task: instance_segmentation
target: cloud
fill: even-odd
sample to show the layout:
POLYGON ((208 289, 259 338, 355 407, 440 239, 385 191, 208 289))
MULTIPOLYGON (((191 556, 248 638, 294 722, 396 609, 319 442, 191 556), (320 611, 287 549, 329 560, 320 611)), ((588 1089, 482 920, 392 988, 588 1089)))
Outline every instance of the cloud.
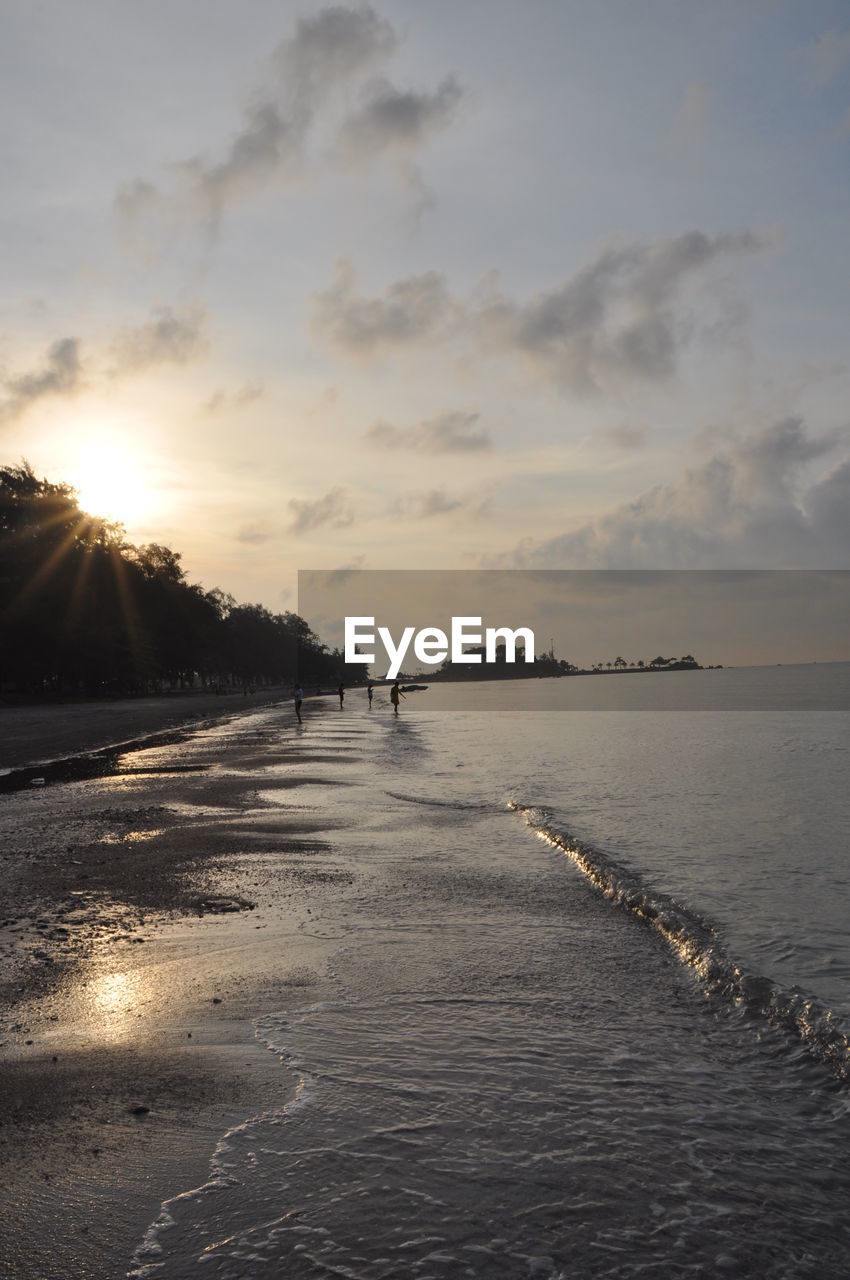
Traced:
POLYGON ((403 449, 427 454, 474 452, 489 449, 491 442, 487 430, 474 430, 480 414, 456 411, 442 414, 430 419, 424 420, 409 428, 400 428, 386 423, 378 422, 365 433, 365 440, 374 447, 389 450, 403 449))
POLYGON ((344 154, 360 160, 369 158, 386 151, 408 153, 422 146, 432 133, 447 128, 454 118, 464 92, 454 76, 447 76, 434 93, 397 90, 388 80, 375 81, 365 90, 360 108, 345 120, 340 131, 340 144, 344 154))
POLYGON ((353 512, 345 490, 339 487, 335 487, 320 498, 313 500, 291 499, 288 504, 292 517, 288 528, 289 532, 298 535, 326 525, 335 528, 347 527, 353 520, 353 512))
POLYGON ((356 7, 338 6, 325 7, 312 17, 298 19, 294 36, 280 43, 273 58, 280 86, 294 123, 302 129, 308 124, 312 115, 330 93, 341 91, 350 79, 391 55, 397 47, 398 39, 391 24, 378 16, 368 3, 356 7))
POLYGON ((496 276, 487 277, 467 300, 453 298, 442 275, 433 271, 393 282, 377 298, 359 296, 354 269, 346 262, 339 267, 335 284, 315 297, 314 324, 317 332, 342 351, 359 358, 376 355, 388 348, 463 339, 488 355, 508 354, 521 359, 545 379, 579 395, 632 385, 635 381, 662 381, 675 373, 680 352, 690 340, 694 326, 685 304, 687 286, 719 262, 747 257, 767 249, 770 239, 750 231, 709 236, 697 230, 652 242, 603 247, 591 261, 563 283, 520 302, 501 293, 496 276))
POLYGON ((241 526, 237 531, 235 537, 238 542, 248 545, 262 545, 272 540, 276 532, 265 522, 261 521, 241 526))
POLYGON ((602 430, 601 435, 616 447, 625 451, 639 450, 645 446, 649 433, 646 424, 630 424, 624 423, 607 427, 602 430))
POLYGON ((265 180, 269 174, 293 165, 299 154, 298 136, 291 123, 282 118, 277 107, 270 103, 264 103, 249 110, 242 130, 234 137, 223 160, 212 164, 199 157, 183 162, 181 168, 190 188, 190 195, 202 216, 215 228, 225 204, 239 197, 254 184, 265 180))
POLYGON ((386 79, 372 81, 362 92, 360 106, 343 121, 339 131, 337 150, 343 162, 365 167, 384 157, 395 162, 398 174, 411 195, 413 225, 417 225, 423 213, 434 205, 434 197, 413 161, 413 154, 425 145, 431 136, 446 129, 453 123, 464 92, 456 78, 450 74, 433 93, 398 89, 386 79))
POLYGON ((612 383, 664 380, 675 372, 678 354, 690 337, 687 320, 675 309, 686 281, 720 259, 752 255, 766 247, 766 239, 751 232, 710 237, 696 230, 679 236, 650 243, 603 249, 596 258, 562 285, 521 304, 495 296, 478 321, 485 337, 520 354, 562 386, 581 393, 597 392, 612 383))
POLYGON ((388 518, 396 520, 402 519, 425 520, 461 511, 468 519, 477 520, 487 517, 490 512, 491 494, 480 489, 458 493, 452 493, 441 487, 406 491, 398 495, 383 512, 388 518))
POLYGON ((281 42, 271 58, 271 78, 259 91, 218 161, 203 155, 192 157, 171 167, 178 183, 165 194, 152 183, 140 178, 121 185, 114 208, 129 240, 143 237, 139 224, 167 218, 163 204, 172 206, 171 213, 200 219, 214 232, 224 208, 273 178, 295 177, 302 157, 305 138, 319 109, 357 74, 366 72, 395 49, 396 37, 390 24, 377 16, 368 4, 357 8, 329 7, 308 18, 299 18, 294 36, 281 42))
POLYGON ((686 469, 674 483, 658 486, 567 533, 539 542, 525 541, 505 559, 516 567, 553 568, 846 568, 850 563, 850 459, 845 459, 807 488, 805 470, 836 447, 839 436, 811 438, 801 418, 789 417, 762 431, 732 443, 697 467, 686 469))
MULTIPOLYGON (((216 159, 204 152, 169 166, 171 177, 163 189, 143 177, 124 182, 116 194, 113 208, 127 246, 149 254, 155 245, 182 225, 200 222, 212 235, 217 231, 223 212, 273 182, 292 182, 303 172, 312 132, 338 137, 338 144, 324 150, 323 163, 344 157, 346 162, 369 163, 385 152, 408 156, 432 134, 450 123, 462 92, 454 77, 447 77, 434 93, 398 90, 386 79, 374 79, 374 73, 398 48, 398 38, 391 24, 366 3, 355 6, 330 6, 298 19, 293 36, 282 40, 273 54, 265 81, 255 92, 239 126, 216 159), (361 93, 359 106, 352 113, 347 104, 359 86, 361 93)), ((416 185, 418 177, 408 168, 404 175, 416 185)))
POLYGON ((49 396, 72 395, 82 388, 84 376, 116 378, 128 376, 162 363, 184 364, 203 353, 207 344, 203 333, 205 318, 203 309, 162 307, 154 311, 151 318, 142 325, 121 330, 108 347, 87 357, 84 369, 79 338, 67 337, 54 342, 49 348, 43 366, 38 370, 0 380, 0 386, 6 397, 0 400, 0 424, 14 421, 26 413, 32 404, 49 396))
POLYGON ((350 264, 344 262, 338 265, 336 281, 329 289, 315 296, 314 327, 334 345, 353 355, 365 356, 373 354, 383 348, 417 344, 444 329, 453 311, 453 304, 443 276, 433 271, 391 283, 380 297, 369 299, 356 296, 356 275, 350 264))
POLYGON ((82 370, 78 338, 64 338, 50 345, 43 366, 38 370, 7 379, 2 383, 7 396, 0 403, 0 423, 12 422, 22 416, 34 402, 52 395, 73 393, 80 385, 82 370))
POLYGON ((825 87, 850 65, 850 31, 840 31, 832 30, 822 34, 813 44, 803 51, 815 84, 820 87, 825 87))
POLYGON ((112 353, 115 361, 114 376, 135 373, 155 365, 164 363, 185 364, 205 352, 207 344, 203 333, 205 318, 203 310, 195 307, 176 309, 163 307, 155 310, 151 319, 141 326, 124 329, 112 343, 112 353))
POLYGON ((402 495, 392 504, 391 515, 395 517, 410 517, 418 519, 426 519, 452 512, 460 509, 466 505, 464 499, 447 493, 444 489, 432 489, 425 491, 413 491, 402 495))
POLYGON ((243 408, 263 397, 265 393, 265 389, 262 383, 250 382, 245 384, 240 388, 231 392, 218 388, 201 407, 206 414, 215 414, 220 412, 243 408))
POLYGON ((836 550, 834 557, 837 567, 846 568, 850 560, 850 457, 841 462, 808 490, 805 502, 806 513, 811 524, 824 548, 832 547, 836 550))

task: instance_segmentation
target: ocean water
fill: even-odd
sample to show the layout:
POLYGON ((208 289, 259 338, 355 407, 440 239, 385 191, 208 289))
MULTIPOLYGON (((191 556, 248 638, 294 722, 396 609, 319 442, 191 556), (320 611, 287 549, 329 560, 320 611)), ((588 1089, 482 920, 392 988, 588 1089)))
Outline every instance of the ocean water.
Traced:
MULTIPOLYGON (((257 1033, 298 1087, 293 1103, 224 1134, 204 1187, 181 1189, 152 1226, 127 1274, 140 1277, 417 1277, 846 1277, 850 1272, 850 937, 850 805, 846 787, 850 721, 822 668, 735 673, 737 710, 659 710, 644 706, 650 681, 667 706, 670 680, 697 682, 707 672, 643 678, 633 711, 618 675, 618 709, 576 708, 576 681, 533 681, 509 692, 522 709, 504 711, 505 686, 478 686, 478 709, 460 710, 452 688, 410 695, 395 720, 381 691, 371 713, 358 693, 308 726, 310 745, 348 762, 345 787, 292 786, 278 803, 299 808, 353 870, 353 889, 322 900, 315 927, 334 940, 321 997, 258 1020, 257 1033), (782 680, 804 694, 783 710, 782 680)), ((849 672, 832 667, 836 690, 849 672)))

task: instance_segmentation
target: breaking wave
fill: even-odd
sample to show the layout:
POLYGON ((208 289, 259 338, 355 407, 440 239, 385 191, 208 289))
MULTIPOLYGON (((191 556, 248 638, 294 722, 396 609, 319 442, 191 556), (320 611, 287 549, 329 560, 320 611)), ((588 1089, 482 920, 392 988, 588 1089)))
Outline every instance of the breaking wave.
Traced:
POLYGON ((608 901, 631 914, 660 935, 678 957, 693 972, 705 990, 731 1006, 787 1032, 828 1067, 839 1081, 850 1082, 850 1031, 827 1005, 796 985, 788 988, 768 977, 748 972, 727 954, 715 926, 692 909, 646 884, 639 874, 568 833, 555 828, 546 809, 510 801, 507 807, 523 816, 538 838, 563 852, 608 901))

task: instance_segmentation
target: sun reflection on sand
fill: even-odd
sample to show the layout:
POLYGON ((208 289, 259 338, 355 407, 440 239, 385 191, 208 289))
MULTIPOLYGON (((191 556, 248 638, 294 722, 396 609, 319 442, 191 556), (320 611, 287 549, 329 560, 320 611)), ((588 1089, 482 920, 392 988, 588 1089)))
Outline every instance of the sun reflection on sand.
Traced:
POLYGON ((88 991, 93 1013, 100 1023, 102 1031, 112 1039, 121 1039, 128 1035, 136 1020, 136 1008, 144 992, 144 975, 137 970, 108 972, 90 980, 88 991))
POLYGON ((138 843, 150 840, 165 834, 164 828, 141 831, 130 831, 118 833, 112 832, 107 834, 100 839, 99 843, 121 845, 138 843))

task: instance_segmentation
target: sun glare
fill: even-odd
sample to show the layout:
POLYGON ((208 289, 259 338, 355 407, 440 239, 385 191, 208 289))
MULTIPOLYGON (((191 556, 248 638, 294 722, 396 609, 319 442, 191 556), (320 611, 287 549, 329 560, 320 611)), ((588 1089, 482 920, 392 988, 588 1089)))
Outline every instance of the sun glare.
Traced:
POLYGON ((129 527, 151 515, 156 505, 154 489, 146 480, 139 458, 126 448, 109 444, 89 446, 78 458, 71 480, 78 493, 79 505, 87 514, 111 521, 117 521, 129 527))

